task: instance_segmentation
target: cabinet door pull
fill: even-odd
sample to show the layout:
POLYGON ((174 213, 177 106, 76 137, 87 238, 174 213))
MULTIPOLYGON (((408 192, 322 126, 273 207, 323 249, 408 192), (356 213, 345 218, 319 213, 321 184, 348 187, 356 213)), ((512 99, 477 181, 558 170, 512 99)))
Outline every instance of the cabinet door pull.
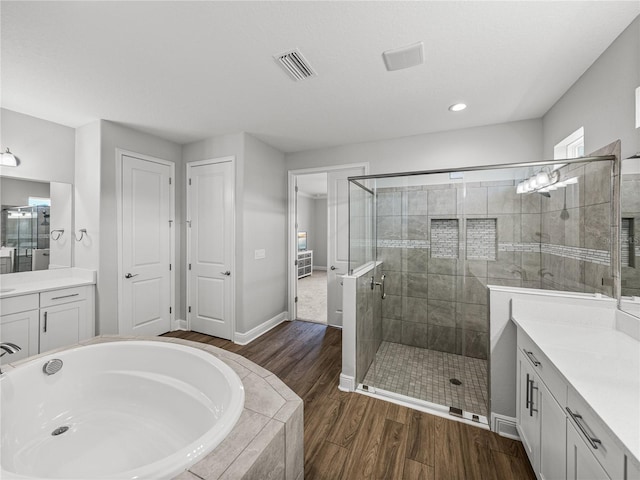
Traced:
POLYGON ((533 389, 537 390, 539 388, 534 386, 534 379, 529 377, 529 374, 527 374, 527 404, 526 406, 529 410, 529 414, 532 418, 534 412, 538 412, 538 410, 534 408, 533 393, 533 389))
POLYGON ((533 378, 531 381, 531 393, 530 397, 531 397, 529 408, 530 416, 534 416, 533 415, 534 412, 538 413, 538 409, 534 408, 533 393, 533 389, 538 390, 538 387, 536 387, 535 388, 533 378))
POLYGON ((573 419, 578 427, 582 433, 586 438, 593 449, 598 449, 598 444, 602 444, 601 440, 595 437, 592 437, 588 432, 586 428, 582 423, 583 418, 580 414, 572 412, 570 408, 566 406, 566 410, 573 419))
POLYGON ((44 314, 44 318, 43 333, 45 333, 47 332, 47 328, 48 312, 45 311, 44 314))
POLYGON ((73 294, 65 295, 51 298, 52 301, 71 297, 78 296, 79 294, 80 293, 75 293, 73 294))
POLYGON ((536 359, 536 358, 533 354, 533 352, 524 350, 525 353, 529 358, 532 361, 533 365, 537 367, 538 366, 542 364, 536 359))

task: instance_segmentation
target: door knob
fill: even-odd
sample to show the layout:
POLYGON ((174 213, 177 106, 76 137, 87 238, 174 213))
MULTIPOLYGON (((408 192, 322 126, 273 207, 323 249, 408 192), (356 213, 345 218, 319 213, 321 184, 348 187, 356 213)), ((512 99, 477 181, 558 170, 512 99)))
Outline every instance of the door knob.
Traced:
POLYGON ((332 265, 330 268, 332 271, 337 269, 336 268, 336 267, 332 265))
POLYGON ((231 273, 228 269, 227 271, 221 272, 220 273, 221 275, 230 276, 231 274, 231 273))
POLYGON ((129 279, 134 277, 137 276, 138 276, 138 274, 134 274, 128 273, 125 275, 125 278, 129 279))

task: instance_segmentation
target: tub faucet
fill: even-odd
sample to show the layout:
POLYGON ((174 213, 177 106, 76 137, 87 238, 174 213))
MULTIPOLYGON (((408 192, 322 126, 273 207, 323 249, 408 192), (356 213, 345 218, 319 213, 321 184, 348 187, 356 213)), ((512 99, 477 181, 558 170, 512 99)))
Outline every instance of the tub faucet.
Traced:
MULTIPOLYGON (((22 348, 15 344, 8 342, 4 342, 6 343, 0 343, 0 348, 2 351, 2 353, 0 353, 0 357, 1 357, 8 353, 8 354, 12 354, 16 353, 21 350, 21 349, 22 348)), ((0 368, 0 374, 2 374, 2 370, 0 368)))

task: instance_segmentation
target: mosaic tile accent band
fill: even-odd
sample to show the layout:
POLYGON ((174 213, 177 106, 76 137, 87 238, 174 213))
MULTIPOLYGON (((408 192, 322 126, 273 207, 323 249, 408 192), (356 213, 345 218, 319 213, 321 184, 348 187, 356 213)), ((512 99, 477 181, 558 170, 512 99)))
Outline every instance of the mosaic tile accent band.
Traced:
MULTIPOLYGON (((610 251, 550 244, 502 242, 498 243, 497 250, 502 252, 542 253, 604 265, 610 265, 611 261, 610 251)), ((420 240, 391 240, 379 239, 377 242, 377 248, 386 248, 431 249, 431 242, 420 240)), ((640 256, 640 246, 635 246, 635 252, 636 256, 640 256)))
POLYGON ((547 244, 541 244, 541 253, 563 257, 607 266, 611 264, 611 255, 609 251, 559 245, 547 244))
POLYGON ((423 240, 397 240, 379 239, 377 242, 377 248, 406 248, 413 249, 417 248, 430 249, 430 242, 423 240))

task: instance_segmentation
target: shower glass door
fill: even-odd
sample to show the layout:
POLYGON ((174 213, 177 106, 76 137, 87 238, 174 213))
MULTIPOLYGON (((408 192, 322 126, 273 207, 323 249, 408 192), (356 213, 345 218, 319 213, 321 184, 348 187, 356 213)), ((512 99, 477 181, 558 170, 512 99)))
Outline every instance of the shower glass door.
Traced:
POLYGON ((350 181, 349 188, 349 226, 350 248, 349 275, 356 277, 356 385, 366 385, 365 377, 370 376, 375 376, 375 357, 382 340, 382 320, 381 315, 384 280, 381 275, 381 270, 376 261, 375 181, 350 181))

